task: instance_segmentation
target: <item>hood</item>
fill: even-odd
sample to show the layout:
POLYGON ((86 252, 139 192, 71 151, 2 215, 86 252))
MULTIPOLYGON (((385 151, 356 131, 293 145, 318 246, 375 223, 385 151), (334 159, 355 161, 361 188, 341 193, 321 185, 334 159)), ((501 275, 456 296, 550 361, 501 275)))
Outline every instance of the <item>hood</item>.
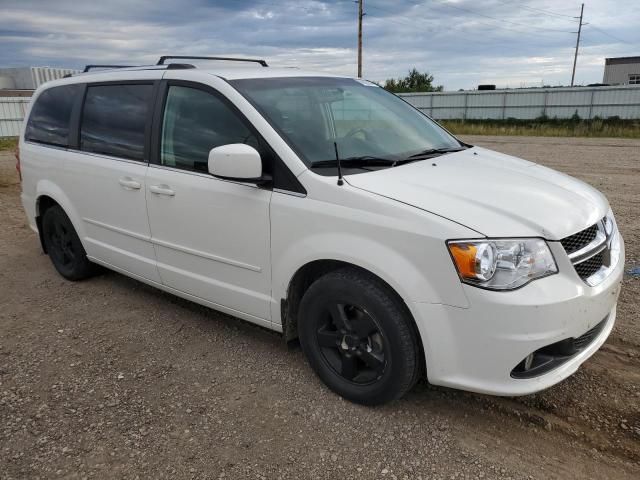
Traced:
POLYGON ((352 186, 411 205, 449 219, 490 237, 514 237, 535 236, 558 241, 591 225, 604 217, 608 209, 608 202, 600 192, 583 182, 564 174, 531 162, 477 147, 397 167, 344 177, 346 181, 352 186))

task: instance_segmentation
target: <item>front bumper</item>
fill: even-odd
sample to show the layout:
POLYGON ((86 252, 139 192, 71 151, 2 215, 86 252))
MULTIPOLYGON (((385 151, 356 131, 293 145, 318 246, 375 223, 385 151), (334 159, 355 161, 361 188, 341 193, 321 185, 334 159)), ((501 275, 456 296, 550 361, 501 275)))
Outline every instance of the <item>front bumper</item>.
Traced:
POLYGON ((560 244, 556 242, 549 243, 559 268, 559 273, 533 282, 518 290, 507 292, 494 292, 463 284, 470 308, 461 308, 439 304, 413 303, 412 307, 424 345, 429 383, 482 393, 509 396, 525 395, 545 389, 568 377, 605 342, 615 323, 617 302, 624 269, 624 244, 620 238, 620 259, 606 279, 593 288, 580 279, 560 244), (544 347, 569 338, 578 338, 604 320, 604 326, 588 345, 546 373, 530 378, 512 378, 511 371, 528 355, 544 347))

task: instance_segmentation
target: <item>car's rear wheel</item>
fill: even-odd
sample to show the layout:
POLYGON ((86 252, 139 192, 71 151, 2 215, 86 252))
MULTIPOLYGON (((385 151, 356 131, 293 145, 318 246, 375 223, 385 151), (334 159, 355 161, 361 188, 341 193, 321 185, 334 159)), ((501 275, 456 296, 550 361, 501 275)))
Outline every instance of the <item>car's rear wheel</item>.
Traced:
POLYGON ((97 266, 88 260, 84 248, 69 218, 60 206, 54 205, 46 210, 42 219, 43 239, 46 250, 56 270, 66 279, 75 281, 84 279, 94 274, 97 266))
POLYGON ((419 344, 407 309, 388 286, 375 277, 355 269, 346 268, 327 274, 314 282, 304 294, 299 309, 298 328, 301 346, 313 369, 330 389, 353 402, 369 405, 381 404, 399 398, 412 388, 419 376, 421 364, 419 344))

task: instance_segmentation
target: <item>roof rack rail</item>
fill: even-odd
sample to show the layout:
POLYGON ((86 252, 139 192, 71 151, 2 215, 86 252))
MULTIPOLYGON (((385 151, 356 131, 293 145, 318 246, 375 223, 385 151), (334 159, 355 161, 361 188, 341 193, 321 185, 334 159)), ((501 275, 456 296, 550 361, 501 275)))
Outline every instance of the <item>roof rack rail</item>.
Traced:
POLYGON ((130 68, 135 66, 129 65, 115 65, 93 64, 89 64, 91 65, 86 65, 83 71, 83 73, 89 72, 91 69, 100 68, 110 69, 125 68, 130 68))
POLYGON ((261 59, 240 58, 224 57, 197 56, 161 56, 157 64, 158 65, 165 65, 165 61, 169 59, 185 59, 208 60, 231 61, 243 62, 247 62, 258 63, 264 67, 269 67, 265 60, 261 59))
POLYGON ((191 64, 181 63, 173 63, 169 64, 166 64, 166 68, 167 70, 180 69, 191 69, 196 68, 195 66, 191 64))

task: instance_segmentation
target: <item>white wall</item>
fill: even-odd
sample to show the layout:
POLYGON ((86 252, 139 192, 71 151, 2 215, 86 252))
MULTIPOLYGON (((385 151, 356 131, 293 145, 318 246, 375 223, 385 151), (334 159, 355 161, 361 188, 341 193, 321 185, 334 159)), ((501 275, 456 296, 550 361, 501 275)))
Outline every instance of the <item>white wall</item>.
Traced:
POLYGON ((623 63, 619 64, 605 65, 604 77, 603 78, 603 83, 614 85, 626 85, 629 81, 629 75, 633 74, 640 75, 640 63, 623 63))

